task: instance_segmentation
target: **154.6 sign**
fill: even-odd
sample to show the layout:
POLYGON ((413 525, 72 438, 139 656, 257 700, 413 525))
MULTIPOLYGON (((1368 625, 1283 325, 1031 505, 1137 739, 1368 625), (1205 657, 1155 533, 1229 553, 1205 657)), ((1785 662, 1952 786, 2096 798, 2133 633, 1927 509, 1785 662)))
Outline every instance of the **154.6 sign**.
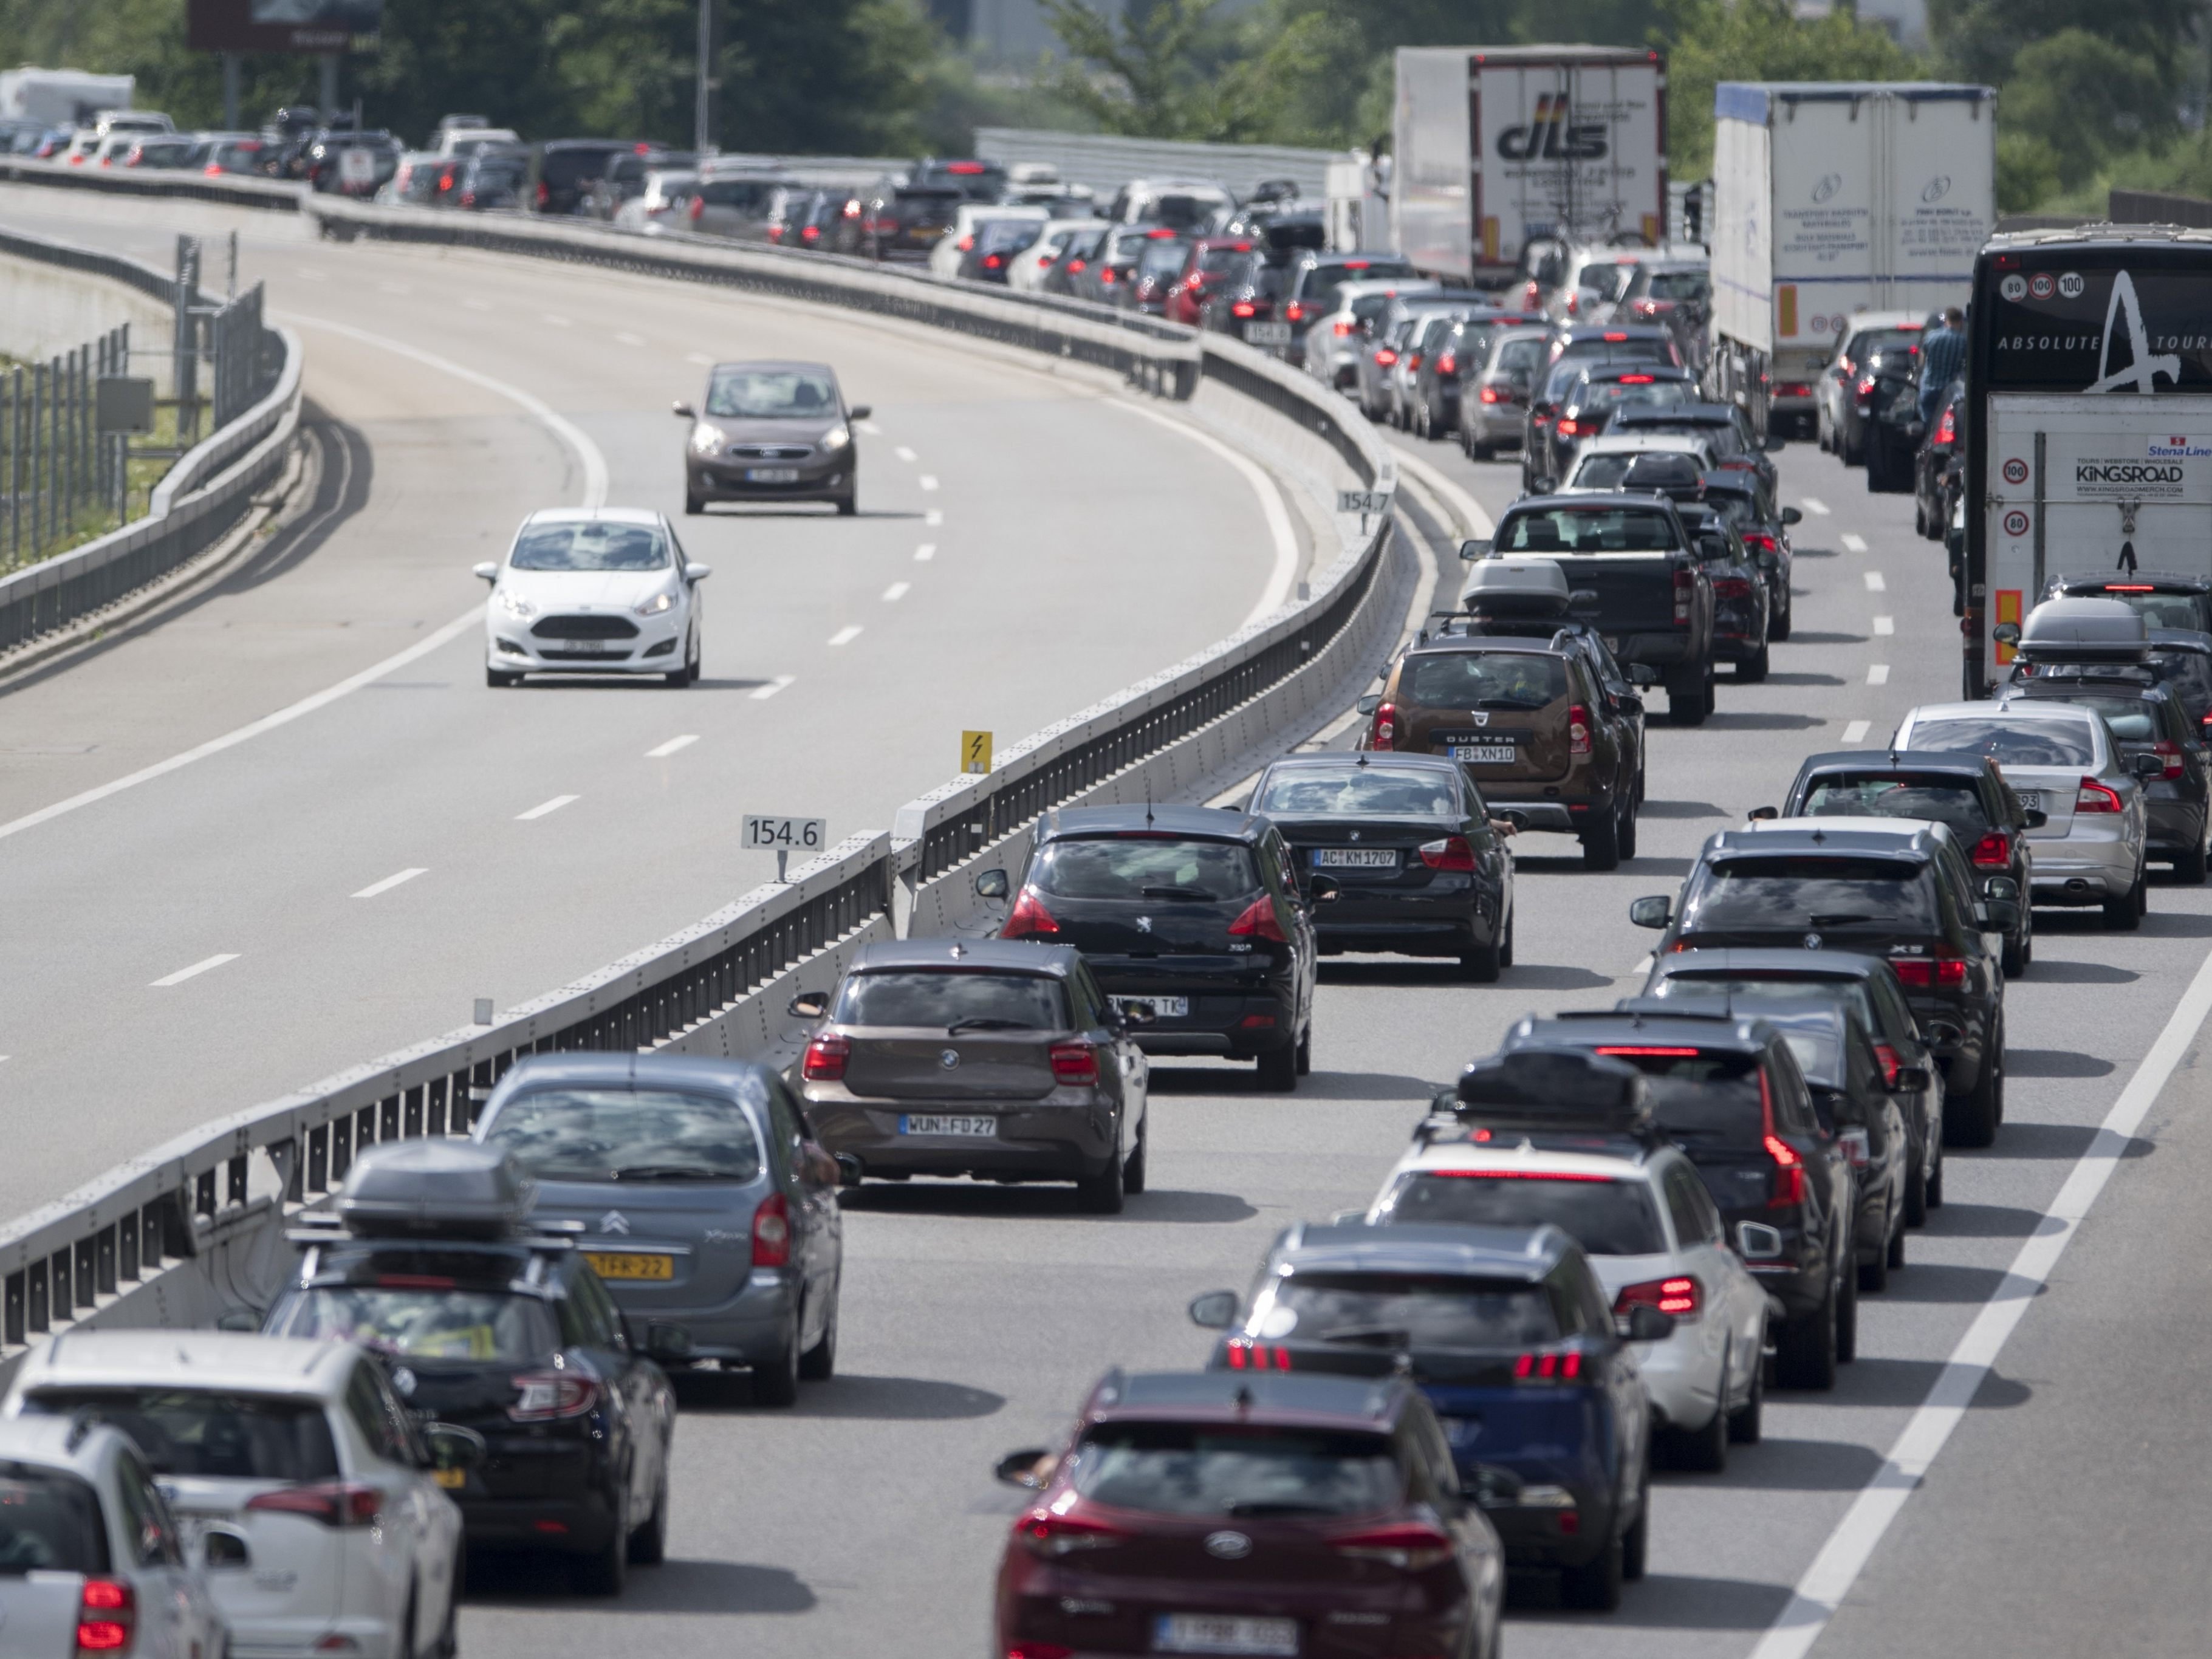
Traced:
POLYGON ((826 847, 826 819, 750 814, 743 819, 743 846, 746 848, 790 852, 818 853, 826 847))

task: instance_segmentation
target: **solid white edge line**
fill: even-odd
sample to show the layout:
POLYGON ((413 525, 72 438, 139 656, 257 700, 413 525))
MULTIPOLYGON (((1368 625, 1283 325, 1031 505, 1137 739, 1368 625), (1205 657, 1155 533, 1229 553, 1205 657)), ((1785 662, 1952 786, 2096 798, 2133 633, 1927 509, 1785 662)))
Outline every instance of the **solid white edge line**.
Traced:
POLYGON ((790 675, 781 675, 775 677, 769 683, 757 688, 749 694, 752 700, 766 700, 774 696, 793 683, 796 677, 790 675))
POLYGON ((670 739, 645 752, 647 758, 664 758, 672 756, 699 740, 698 734, 683 734, 670 739))
MULTIPOLYGON (((438 649, 471 627, 481 625, 485 612, 480 604, 405 649, 333 685, 223 735, 143 769, 0 825, 2 840, 243 743, 258 735, 297 720, 438 649)), ((476 385, 514 402, 548 428, 576 456, 584 475, 583 507, 594 507, 605 505, 609 476, 604 454, 586 434, 532 393, 415 347, 343 324, 290 313, 275 313, 280 319, 323 329, 391 351, 476 385)))
POLYGON ((239 953, 217 953, 151 982, 148 988, 166 988, 173 987, 239 958, 239 953))
POLYGON ((580 799, 577 794, 562 794, 552 798, 516 816, 516 821, 530 821, 540 818, 561 809, 580 799))
POLYGON ((427 872, 426 867, 409 867, 349 895, 353 899, 367 899, 377 896, 427 872))
POLYGON ((1799 1580, 1790 1601, 1751 1652, 1751 1659, 1800 1659, 1808 1652, 1854 1585, 1881 1540, 1960 1421, 2002 1350, 2131 1144, 2135 1133, 2193 1043, 2212 1006, 2212 954, 2208 954, 2163 1030, 2014 1258, 2006 1276, 1983 1305, 1879 1469, 1872 1475, 1799 1580))

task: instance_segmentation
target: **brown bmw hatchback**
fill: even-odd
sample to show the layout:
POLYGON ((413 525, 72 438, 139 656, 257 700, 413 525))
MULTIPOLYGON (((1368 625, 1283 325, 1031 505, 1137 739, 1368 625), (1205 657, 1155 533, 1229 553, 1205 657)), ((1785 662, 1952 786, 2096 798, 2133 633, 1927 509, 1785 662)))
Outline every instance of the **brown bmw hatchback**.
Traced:
POLYGON ((857 444, 852 425, 870 416, 869 406, 847 407, 834 370, 826 365, 793 361, 719 363, 711 371, 703 405, 675 402, 672 412, 693 423, 685 453, 687 514, 702 514, 710 501, 827 501, 845 516, 857 512, 857 444))
POLYGON ((1083 1210, 1112 1214, 1145 1185, 1148 1063, 1131 1034, 1144 1015, 1116 1012, 1073 947, 1000 940, 928 939, 864 946, 832 995, 802 994, 790 1004, 793 1015, 821 1021, 798 1067, 808 1118, 817 1141, 843 1162, 856 1160, 862 1177, 972 1176, 998 1182, 1074 1181, 1083 1210))

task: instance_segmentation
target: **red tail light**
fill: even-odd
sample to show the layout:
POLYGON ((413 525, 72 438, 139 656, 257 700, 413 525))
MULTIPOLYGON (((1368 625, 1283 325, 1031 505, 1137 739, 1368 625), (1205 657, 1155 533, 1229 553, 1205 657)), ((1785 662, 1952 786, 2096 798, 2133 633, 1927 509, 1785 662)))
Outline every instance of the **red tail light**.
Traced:
POLYGON ((1992 831, 1979 838, 1972 850, 1972 861, 1975 866, 1986 868, 2005 869, 2009 866, 2011 850, 2009 838, 2002 831, 1992 831))
POLYGON ((1409 354, 1405 361, 1409 372, 1417 372, 1421 368, 1424 359, 1419 352, 1409 354))
POLYGON ((1062 1085, 1085 1086, 1095 1085, 1099 1078, 1096 1050, 1087 1042, 1069 1042, 1052 1045, 1049 1051, 1050 1062, 1056 1083, 1062 1085))
POLYGON ((1517 1382, 1575 1382, 1581 1378, 1583 1358, 1579 1352, 1571 1352, 1564 1353, 1538 1351, 1522 1353, 1515 1360, 1514 1375, 1517 1382))
POLYGON ((1288 942, 1276 914, 1273 897, 1264 895, 1256 900, 1229 927, 1228 933, 1231 938, 1253 938, 1276 943, 1288 942))
POLYGON ((2172 781, 2182 777, 2184 771, 2182 751, 2179 746, 2169 740, 2159 739, 2154 744, 2154 750, 2166 763, 2161 776, 2164 781, 2172 781))
POLYGON ((1504 400, 1498 389, 1494 386, 1486 385, 1480 389, 1479 398, 1482 404, 1494 405, 1504 400))
POLYGON ((787 1201, 782 1193, 773 1193, 756 1208, 751 1224, 752 1266, 756 1267, 783 1267, 790 1263, 791 1230, 787 1201))
POLYGON ((1070 261, 1068 268, 1071 273, 1077 273, 1087 269, 1087 261, 1079 258, 1070 261))
POLYGON ((1295 322, 1305 320, 1307 310, 1303 301, 1293 301, 1287 303, 1285 309, 1285 317, 1286 320, 1295 322))
POLYGON ((1742 539, 1747 547, 1755 550, 1771 553, 1778 551, 1778 546, 1775 537, 1762 532, 1750 532, 1743 533, 1742 539))
POLYGON ((1649 374, 1627 374, 1620 377, 1618 383, 1624 385, 1648 385, 1656 383, 1656 377, 1649 374))
POLYGON ((1956 441, 1956 428, 1954 407, 1947 406, 1942 415, 1933 441, 1936 446, 1948 447, 1954 445, 1956 441))
POLYGON ((1677 1276, 1627 1285, 1617 1294, 1612 1309, 1616 1315, 1626 1315, 1636 1305, 1649 1305, 1680 1321, 1694 1321, 1702 1314, 1702 1286, 1700 1281, 1692 1276, 1677 1276))
POLYGON ((844 1076, 851 1047, 849 1040, 838 1033, 817 1033, 808 1043, 803 1060, 803 1079, 807 1081, 841 1081, 844 1076))
POLYGON ((1256 307, 1253 302, 1243 301, 1233 301, 1231 307, 1231 314, 1238 319, 1249 319, 1256 314, 1256 307))
POLYGON ((768 239, 771 243, 781 244, 783 240, 785 233, 785 227, 779 225, 769 227, 768 233, 768 239))
POLYGON ((1694 577, 1688 568, 1678 568, 1673 574, 1673 588, 1674 593, 1673 617, 1675 623, 1685 626, 1690 622, 1695 586, 1694 577))
POLYGON ((1875 384, 1875 377, 1870 374, 1861 375, 1856 386, 1856 392, 1858 398, 1863 401, 1870 396, 1875 384))
POLYGON ((514 1376, 510 1381, 518 1391, 518 1399, 507 1407, 507 1415, 514 1420, 526 1422, 557 1420, 585 1416, 600 1406, 603 1395, 596 1380, 572 1370, 546 1370, 514 1376))
POLYGON ((1556 431, 1559 436, 1572 436, 1579 434, 1584 424, 1571 417, 1562 416, 1557 423, 1556 431))
POLYGON ((1607 343, 1622 343, 1626 341, 1629 337, 1625 331, 1606 331, 1601 337, 1607 343))
POLYGON ((1735 576, 1723 576, 1712 579, 1712 587, 1717 599, 1747 600, 1752 599, 1753 585, 1749 578, 1735 576))
POLYGON ((1376 349, 1373 355, 1373 360, 1378 367, 1389 367, 1395 364, 1398 360, 1396 352, 1390 348, 1383 347, 1376 349))
POLYGON ((1057 1559, 1076 1552, 1116 1546, 1133 1535, 1122 1529, 1094 1521, 1038 1510, 1024 1516, 1013 1528, 1014 1541, 1030 1553, 1050 1559, 1057 1559))
POLYGON ((703 198, 695 197, 691 198, 688 210, 688 216, 695 223, 700 221, 702 216, 704 204, 703 198))
POLYGON ((1767 1073, 1762 1066, 1758 1072, 1762 1113, 1763 1144, 1774 1166, 1774 1177, 1768 1206, 1773 1208, 1794 1207, 1803 1204, 1806 1194, 1806 1172, 1801 1156, 1775 1133, 1772 1097, 1767 1073))
POLYGON ((1960 988, 1966 984, 1967 963, 1963 957, 1942 957, 1931 958, 1891 958, 1891 965, 1896 971, 1901 984, 1909 988, 1960 988))
POLYGON ((1354 332, 1356 325, 1351 319, 1339 319, 1333 324, 1333 333, 1339 337, 1347 337, 1354 332))
POLYGON ((1103 266, 1098 281, 1103 285, 1109 286, 1115 284, 1119 279, 1115 270, 1111 265, 1103 266))
POLYGON ((1340 1554, 1357 1559, 1377 1561, 1403 1571, 1423 1571, 1453 1559, 1455 1550, 1451 1538, 1436 1528, 1420 1522, 1408 1522, 1367 1529, 1328 1539, 1329 1547, 1340 1554))
POLYGON ((374 1526, 380 1517, 381 1495, 375 1487, 355 1483, 334 1481, 275 1490, 252 1498, 244 1505, 248 1511, 280 1512, 302 1516, 337 1529, 374 1526))
POLYGON ((1565 308, 1568 315, 1577 315, 1579 309, 1579 290, 1570 290, 1566 298, 1565 308))
POLYGON ((2122 810, 2122 802, 2117 792, 2091 778, 2085 777, 2081 781, 2075 811, 2083 813, 2117 813, 2122 810))
POLYGON ((1248 1338, 1230 1339, 1226 1346, 1225 1357, 1229 1369, 1270 1370, 1287 1371, 1293 1368, 1291 1351, 1283 1346, 1255 1341, 1248 1338))
POLYGON ((1451 872, 1472 872, 1477 866, 1471 845, 1464 836, 1452 836, 1419 846, 1419 852, 1424 865, 1430 869, 1451 872))
POLYGON ((998 269, 1003 263, 1001 256, 995 254, 987 255, 982 263, 987 269, 998 269))
POLYGON ((1893 1045, 1882 1041, 1876 1041, 1873 1045, 1878 1061, 1882 1067, 1886 1085, 1893 1089, 1897 1084, 1901 1061, 1893 1045))
POLYGON ((1586 706, 1577 704, 1571 706, 1569 729, 1571 755, 1587 756, 1591 753, 1590 722, 1589 711, 1586 706))
POLYGON ((130 1583, 106 1577, 87 1577, 82 1585, 75 1644, 78 1652, 122 1654, 129 1650, 135 1631, 135 1594, 130 1583))
POLYGON ((1073 1648, 1059 1644, 1024 1641, 1013 1643, 1006 1650, 1006 1659, 1076 1659, 1076 1652, 1073 1648))
POLYGON ((536 188, 535 198, 538 205, 541 208, 544 207, 550 200, 550 190, 548 185, 541 179, 536 188))
POLYGON ((1025 887, 1019 895, 1001 932, 1001 938, 1016 939, 1056 935, 1060 929, 1033 888, 1025 887))
POLYGON ((801 228, 801 240, 811 242, 818 240, 821 234, 820 228, 813 225, 808 225, 801 228))
POLYGON ((1396 721, 1395 704, 1386 702, 1378 705, 1374 714, 1370 737, 1370 748, 1377 750, 1389 750, 1394 749, 1396 721))
POLYGON ((971 235, 961 239, 956 245, 957 251, 963 252, 971 251, 974 246, 974 239, 971 235))
POLYGON ((1451 377, 1456 374, 1457 366, 1455 354, 1447 351, 1437 358, 1436 366, 1437 375, 1443 377, 1451 377))

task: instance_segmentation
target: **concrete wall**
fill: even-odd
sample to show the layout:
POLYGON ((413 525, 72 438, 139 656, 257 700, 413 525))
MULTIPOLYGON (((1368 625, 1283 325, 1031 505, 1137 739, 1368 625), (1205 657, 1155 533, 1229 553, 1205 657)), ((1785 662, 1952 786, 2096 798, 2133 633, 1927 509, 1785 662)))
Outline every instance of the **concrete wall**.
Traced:
POLYGON ((117 326, 130 325, 134 374, 153 375, 160 398, 173 395, 173 319, 168 308, 145 294, 117 282, 39 262, 0 255, 0 354, 24 362, 42 362, 88 343, 117 326))

